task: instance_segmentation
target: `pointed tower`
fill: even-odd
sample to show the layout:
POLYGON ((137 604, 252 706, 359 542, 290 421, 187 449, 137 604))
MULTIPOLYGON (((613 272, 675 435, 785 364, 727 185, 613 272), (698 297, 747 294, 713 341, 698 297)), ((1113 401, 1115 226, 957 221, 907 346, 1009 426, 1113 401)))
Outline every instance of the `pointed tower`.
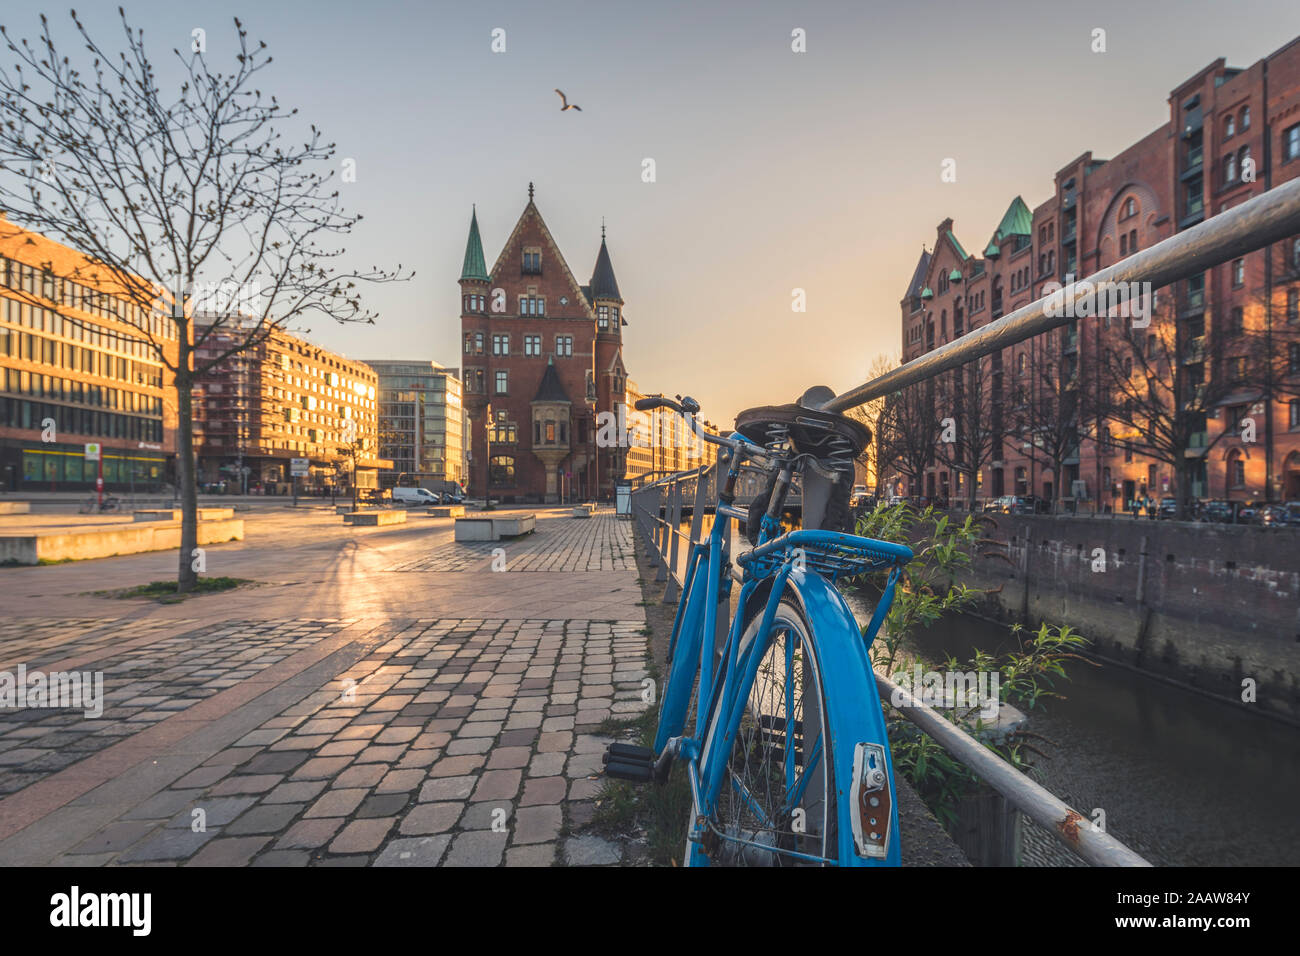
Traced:
MULTIPOLYGON (((626 420, 626 391, 627 373, 623 362, 621 328, 627 324, 623 316, 624 301, 621 296, 606 241, 605 227, 602 223, 601 243, 589 287, 589 298, 596 316, 596 334, 593 361, 593 375, 597 412, 609 412, 626 420)), ((598 450, 598 492, 601 497, 613 495, 614 479, 624 476, 626 465, 626 447, 611 447, 598 450)))
MULTIPOLYGON (((490 277, 487 271, 475 208, 472 215, 459 283, 461 296, 462 348, 462 391, 464 407, 471 421, 471 430, 482 433, 484 429, 484 414, 488 402, 486 356, 490 340, 487 315, 490 277)), ((482 496, 487 482, 487 463, 483 444, 468 444, 470 459, 467 477, 473 494, 482 496)), ((465 435, 465 441, 470 442, 471 435, 465 435)))

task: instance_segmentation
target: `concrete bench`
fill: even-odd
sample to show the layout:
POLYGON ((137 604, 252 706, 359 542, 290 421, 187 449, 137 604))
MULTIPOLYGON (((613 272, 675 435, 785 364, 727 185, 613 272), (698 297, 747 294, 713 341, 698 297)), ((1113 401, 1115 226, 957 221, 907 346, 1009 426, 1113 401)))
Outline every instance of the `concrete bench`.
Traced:
POLYGON ((29 502, 23 501, 0 501, 0 515, 17 514, 28 514, 31 510, 31 506, 29 502))
MULTIPOLYGON (((145 521, 181 521, 183 513, 181 509, 141 509, 133 512, 133 520, 138 522, 145 521)), ((228 520, 234 518, 234 508, 198 508, 195 513, 198 521, 211 521, 228 520)))
POLYGON ((595 503, 579 503, 571 508, 571 516, 575 518, 589 518, 594 514, 595 508, 595 503))
POLYGON ((455 540, 459 542, 464 541, 493 541, 511 537, 516 537, 534 531, 536 526, 536 515, 532 513, 515 513, 495 515, 478 515, 467 517, 458 517, 455 522, 455 540))
POLYGON ((428 516, 447 518, 447 517, 458 518, 465 516, 466 512, 463 505, 451 505, 449 506, 442 506, 432 507, 427 510, 428 516))
POLYGON ((408 513, 404 510, 375 510, 367 511, 350 512, 343 515, 345 523, 357 526, 379 526, 406 523, 408 513))
MULTIPOLYGON (((81 560, 180 548, 181 521, 164 521, 137 525, 121 523, 110 526, 70 532, 52 532, 27 535, 0 535, 0 564, 7 563, 31 565, 46 561, 81 560)), ((197 523, 197 541, 199 545, 215 544, 244 539, 244 520, 231 518, 197 523)))

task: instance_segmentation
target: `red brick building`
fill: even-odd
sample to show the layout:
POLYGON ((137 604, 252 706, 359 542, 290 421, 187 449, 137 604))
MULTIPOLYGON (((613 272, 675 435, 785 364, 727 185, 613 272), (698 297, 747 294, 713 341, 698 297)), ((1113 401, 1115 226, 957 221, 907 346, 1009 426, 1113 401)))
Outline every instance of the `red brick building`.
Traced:
MULTIPOLYGON (((1120 509, 1136 498, 1158 497, 1300 500, 1300 237, 1294 237, 1156 293, 1144 352, 1138 348, 1134 376, 1145 375, 1192 416, 1182 442, 1163 435, 1157 419, 1138 423, 1115 362, 1129 319, 1116 313, 1080 317, 1071 324, 983 359, 996 449, 976 477, 978 499, 1016 493, 1077 500, 1080 508, 1120 509), (1048 392, 1075 428, 1070 454, 1045 454, 1044 427, 1033 425, 1035 393, 1048 392)), ((939 225, 933 251, 923 251, 901 303, 905 362, 1079 279, 1300 175, 1300 42, 1299 38, 1246 69, 1231 68, 1220 58, 1176 87, 1169 96, 1169 121, 1108 161, 1083 153, 1056 172, 1051 196, 1032 210, 1017 196, 980 255, 972 255, 957 241, 950 218, 939 225)), ((916 477, 885 470, 888 490, 934 497, 967 497, 969 477, 937 460, 916 477)))
POLYGON ((603 232, 590 283, 582 285, 575 278, 535 204, 532 183, 527 204, 491 270, 487 271, 476 215, 472 216, 460 281, 465 407, 471 421, 469 483, 471 495, 490 494, 505 501, 549 501, 612 497, 614 480, 624 474, 626 447, 597 447, 597 416, 607 412, 617 416, 626 399, 627 374, 622 355, 623 303, 603 232))

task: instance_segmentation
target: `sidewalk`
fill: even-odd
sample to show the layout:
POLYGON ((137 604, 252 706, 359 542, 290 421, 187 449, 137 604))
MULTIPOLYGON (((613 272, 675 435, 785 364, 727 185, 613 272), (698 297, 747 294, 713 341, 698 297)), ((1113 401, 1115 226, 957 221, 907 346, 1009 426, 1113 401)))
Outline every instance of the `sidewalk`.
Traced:
POLYGON ((0 624, 0 670, 102 672, 103 716, 88 719, 80 709, 0 708, 0 863, 8 865, 547 865, 558 862, 620 862, 618 845, 569 833, 591 817, 605 739, 596 732, 606 718, 638 714, 647 657, 629 525, 605 510, 590 520, 571 520, 566 511, 539 509, 537 534, 490 547, 454 544, 451 520, 422 517, 387 529, 353 529, 325 511, 269 511, 249 516, 246 541, 209 548, 206 574, 235 576, 257 583, 168 605, 92 594, 174 576, 176 553, 154 553, 47 567, 0 569, 8 616, 0 624))

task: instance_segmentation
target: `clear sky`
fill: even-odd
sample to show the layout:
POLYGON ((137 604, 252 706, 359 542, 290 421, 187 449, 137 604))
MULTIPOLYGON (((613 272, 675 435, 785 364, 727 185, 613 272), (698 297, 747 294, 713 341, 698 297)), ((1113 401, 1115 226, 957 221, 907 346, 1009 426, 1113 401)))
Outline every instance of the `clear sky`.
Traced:
MULTIPOLYGON (((381 315, 376 327, 313 324, 311 340, 355 358, 426 358, 459 366, 459 273, 472 203, 476 203, 489 267, 525 204, 528 181, 536 182, 536 202, 580 283, 588 280, 597 255, 602 215, 626 310, 625 359, 633 379, 646 391, 692 394, 719 425, 747 405, 789 401, 812 383, 842 391, 862 381, 873 355, 900 351, 899 301, 920 249, 947 215, 967 249, 981 249, 1016 193, 1032 207, 1049 197, 1054 170, 1086 150, 1107 158, 1166 121, 1168 90, 1219 56, 1243 68, 1300 34, 1300 5, 1293 0, 1104 0, 1088 5, 1012 0, 971 2, 835 2, 544 0, 511 3, 378 0, 261 0, 257 3, 125 0, 128 14, 163 58, 196 28, 206 29, 209 59, 233 52, 233 14, 276 58, 258 84, 316 124, 356 163, 357 181, 341 187, 350 210, 366 216, 348 246, 355 266, 403 264, 417 273, 412 282, 371 288, 365 299, 381 315), (940 182, 940 163, 957 160, 957 183, 940 182), (795 287, 806 290, 807 313, 790 311, 795 287), (1090 51, 1094 28, 1106 29, 1106 53, 1090 51), (806 30, 806 53, 791 52, 791 31, 806 30), (561 114, 555 86, 583 108, 561 114), (505 30, 506 52, 491 52, 493 28, 505 30), (643 159, 655 159, 657 182, 642 182, 643 159)), ((115 29, 115 2, 77 5, 98 36, 115 29)), ((29 5, 2 16, 12 34, 34 35, 37 9, 29 5)), ((61 35, 68 35, 66 8, 47 7, 61 35)))

